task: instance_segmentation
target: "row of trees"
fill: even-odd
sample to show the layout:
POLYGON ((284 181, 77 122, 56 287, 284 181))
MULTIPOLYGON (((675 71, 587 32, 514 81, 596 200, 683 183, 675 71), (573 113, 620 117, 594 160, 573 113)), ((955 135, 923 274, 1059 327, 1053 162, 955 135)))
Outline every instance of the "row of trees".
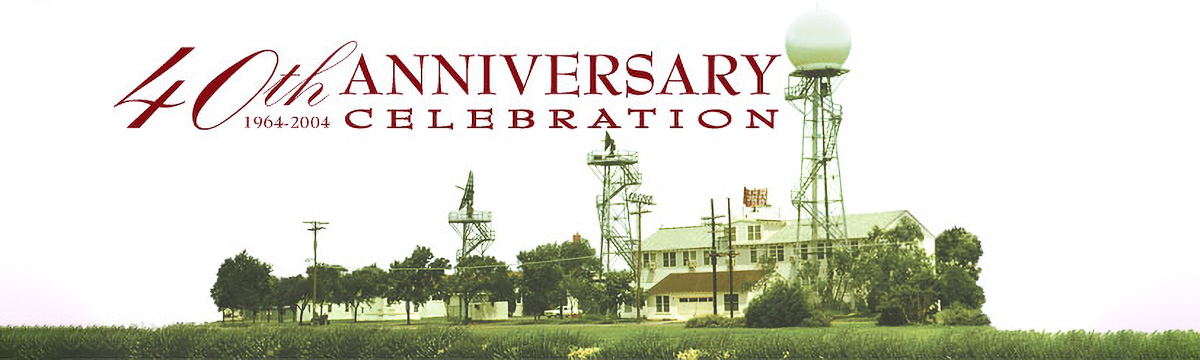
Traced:
POLYGON ((538 246, 533 249, 520 252, 517 257, 520 263, 521 274, 518 283, 520 287, 523 300, 523 311, 524 315, 541 316, 547 310, 567 305, 571 297, 578 300, 579 307, 584 313, 608 316, 617 316, 621 304, 630 304, 634 302, 634 291, 631 284, 635 279, 630 271, 605 272, 600 259, 585 238, 561 243, 550 243, 538 246))
POLYGON ((983 290, 977 283, 980 271, 978 264, 982 251, 978 238, 961 228, 949 229, 935 238, 935 257, 930 257, 919 245, 924 236, 919 225, 908 219, 903 219, 899 225, 888 230, 874 228, 864 242, 850 246, 836 247, 826 257, 825 264, 813 256, 801 269, 801 280, 819 294, 822 307, 859 309, 879 316, 879 324, 892 325, 928 322, 939 301, 943 308, 952 306, 978 310, 985 301, 983 290))
POLYGON ((446 258, 435 258, 429 248, 417 246, 407 259, 393 262, 388 270, 372 265, 349 271, 341 266, 324 264, 308 267, 306 274, 289 277, 272 276, 272 266, 251 256, 245 251, 224 261, 218 270, 217 279, 210 292, 216 306, 223 311, 239 311, 243 316, 250 315, 255 322, 262 310, 273 309, 280 315, 288 308, 300 316, 295 321, 303 322, 303 313, 313 302, 312 273, 318 271, 317 299, 320 303, 345 305, 351 310, 355 322, 361 307, 378 298, 386 299, 388 304, 404 302, 409 323, 414 305, 421 306, 431 299, 447 299, 452 295, 462 295, 468 302, 486 294, 492 301, 513 300, 513 284, 505 264, 491 257, 473 256, 465 258, 459 265, 461 270, 452 275, 444 274, 450 263, 446 258))
POLYGON ((377 298, 384 298, 389 305, 403 302, 410 322, 414 305, 421 306, 431 299, 447 300, 453 295, 458 295, 465 305, 478 300, 509 302, 509 312, 515 310, 515 287, 521 287, 524 303, 523 312, 527 315, 540 316, 547 310, 568 304, 571 298, 578 300, 579 307, 584 313, 612 316, 617 314, 621 305, 634 302, 633 275, 630 271, 604 272, 601 262, 587 240, 580 239, 561 243, 548 243, 518 254, 520 273, 511 273, 506 264, 490 256, 470 256, 463 259, 450 276, 444 272, 451 267, 448 259, 435 257, 428 247, 417 246, 410 256, 401 261, 394 261, 387 270, 371 265, 351 271, 336 265, 310 266, 304 274, 287 277, 272 276, 272 266, 251 256, 244 251, 224 261, 218 270, 217 279, 210 292, 216 306, 223 311, 236 311, 257 321, 260 312, 270 309, 281 315, 287 308, 300 316, 294 320, 303 322, 303 312, 313 304, 312 273, 317 270, 318 288, 317 298, 323 304, 337 304, 349 307, 356 322, 361 308, 377 298))

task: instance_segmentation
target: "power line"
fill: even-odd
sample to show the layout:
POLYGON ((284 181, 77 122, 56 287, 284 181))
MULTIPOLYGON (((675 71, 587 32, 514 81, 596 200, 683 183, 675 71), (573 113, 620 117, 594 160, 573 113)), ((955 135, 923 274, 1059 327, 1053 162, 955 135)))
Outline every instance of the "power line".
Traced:
MULTIPOLYGON (((429 271, 442 270, 440 271, 459 269, 475 269, 486 268, 509 267, 512 265, 504 264, 496 264, 494 265, 466 266, 454 268, 455 267, 439 268, 398 268, 400 267, 389 268, 392 270, 415 271, 429 271)), ((519 264, 518 266, 536 265, 561 262, 595 258, 592 256, 582 256, 584 257, 579 257, 559 259, 527 262, 519 264)))

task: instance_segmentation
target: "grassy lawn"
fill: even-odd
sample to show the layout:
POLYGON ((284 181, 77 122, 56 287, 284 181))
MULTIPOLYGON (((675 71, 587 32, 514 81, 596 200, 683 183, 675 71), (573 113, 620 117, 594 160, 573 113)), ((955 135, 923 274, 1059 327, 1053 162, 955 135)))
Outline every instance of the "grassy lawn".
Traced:
POLYGON ((427 319, 423 325, 406 325, 401 321, 351 323, 340 321, 327 326, 301 326, 295 323, 212 323, 200 325, 178 325, 154 329, 117 327, 0 327, 0 358, 73 358, 84 357, 137 358, 180 357, 237 358, 274 357, 297 358, 560 358, 586 349, 591 357, 620 359, 635 358, 674 358, 687 353, 700 358, 1131 358, 1200 358, 1200 334, 1192 331, 1094 333, 1085 331, 1054 333, 996 330, 990 327, 912 326, 900 327, 877 327, 868 319, 837 319, 832 327, 765 329, 733 328, 685 328, 683 322, 599 323, 608 321, 589 319, 516 319, 492 322, 478 322, 468 326, 451 326, 443 319, 427 319))

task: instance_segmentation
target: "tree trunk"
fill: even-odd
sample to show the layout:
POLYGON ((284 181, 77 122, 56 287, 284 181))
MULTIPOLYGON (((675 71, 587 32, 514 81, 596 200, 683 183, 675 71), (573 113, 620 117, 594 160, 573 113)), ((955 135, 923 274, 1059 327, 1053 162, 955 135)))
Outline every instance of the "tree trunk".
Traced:
POLYGON ((411 325, 411 302, 409 301, 405 301, 406 307, 406 325, 411 325))
POLYGON ((303 313, 306 307, 301 303, 299 307, 299 311, 295 314, 299 317, 297 321, 302 323, 303 321, 303 313))

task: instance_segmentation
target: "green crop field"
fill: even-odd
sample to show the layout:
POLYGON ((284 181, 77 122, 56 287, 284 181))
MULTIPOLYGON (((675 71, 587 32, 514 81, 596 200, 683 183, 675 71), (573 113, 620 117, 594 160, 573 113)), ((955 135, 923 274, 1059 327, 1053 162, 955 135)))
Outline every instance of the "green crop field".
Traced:
POLYGON ((482 358, 749 358, 1137 358, 1200 358, 1200 334, 1193 331, 1173 331, 1150 333, 1127 331, 1100 333, 1078 331, 1055 333, 1023 331, 1000 331, 985 327, 914 326, 908 327, 877 327, 859 323, 840 323, 830 328, 747 329, 688 329, 677 323, 611 324, 573 324, 501 322, 462 327, 438 325, 404 326, 396 323, 340 324, 323 327, 301 327, 294 324, 251 325, 177 325, 154 329, 111 327, 0 327, 0 358, 125 357, 210 357, 231 358, 293 357, 482 358))

